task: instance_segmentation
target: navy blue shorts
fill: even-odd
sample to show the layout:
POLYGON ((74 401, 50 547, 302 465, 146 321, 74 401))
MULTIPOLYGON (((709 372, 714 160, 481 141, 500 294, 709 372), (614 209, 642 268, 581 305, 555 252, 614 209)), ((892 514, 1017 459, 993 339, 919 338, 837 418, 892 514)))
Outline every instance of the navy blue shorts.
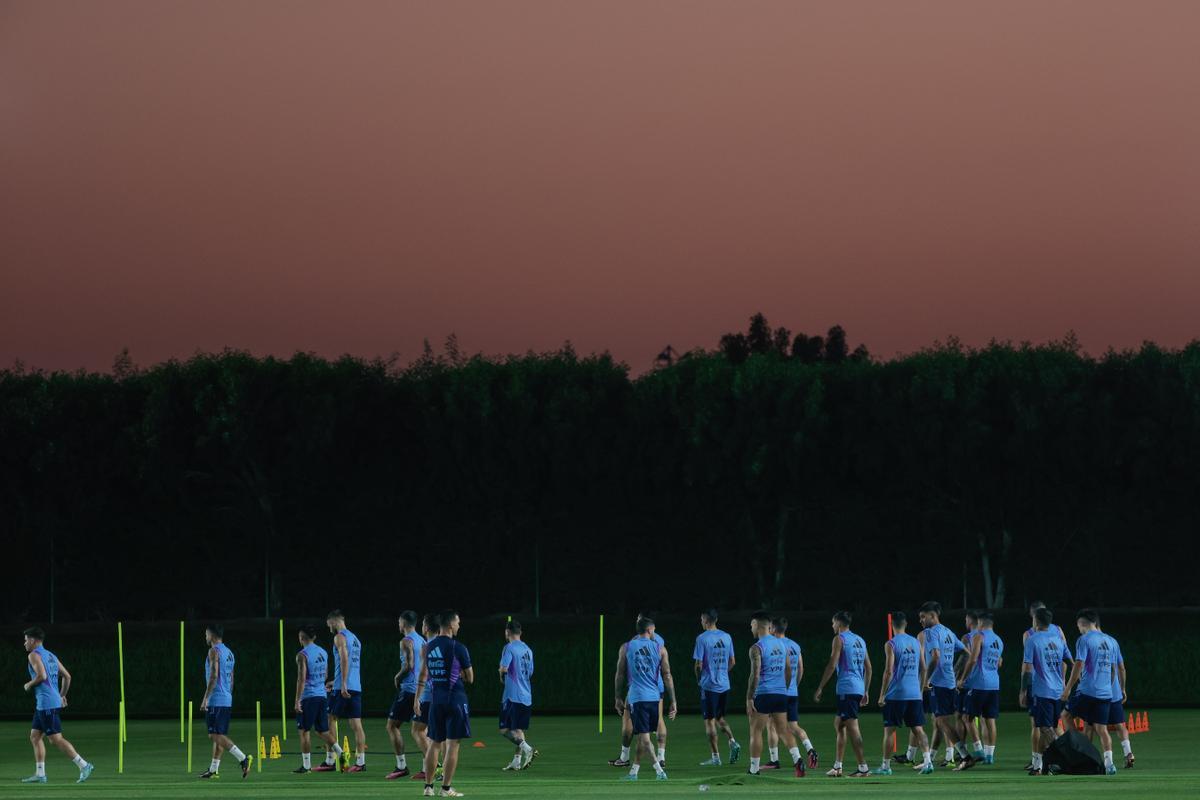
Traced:
POLYGON ((643 701, 630 704, 629 709, 634 734, 653 733, 658 730, 660 701, 643 701))
POLYGON ((1108 725, 1115 725, 1126 724, 1127 721, 1122 701, 1113 700, 1110 704, 1108 725))
POLYGON ((32 718, 31 729, 40 731, 47 736, 60 734, 62 730, 60 716, 60 709, 36 710, 32 718))
POLYGON ((1034 725, 1038 727, 1053 728, 1057 726, 1062 707, 1061 699, 1057 698, 1034 697, 1029 705, 1034 725))
POLYGON ((328 713, 332 716, 342 719, 362 719, 362 700, 360 691, 351 690, 349 699, 342 697, 339 691, 331 692, 328 696, 328 713))
POLYGON ((506 730, 520 730, 525 731, 529 729, 531 718, 531 706, 511 701, 504 701, 499 715, 499 728, 506 730))
POLYGON ((431 741, 438 742, 449 740, 459 740, 471 736, 468 704, 460 702, 447 702, 441 703, 433 702, 429 704, 428 717, 428 735, 431 741))
POLYGON ((315 730, 320 733, 328 732, 329 728, 326 701, 324 697, 311 697, 301 699, 301 710, 296 716, 297 729, 303 731, 315 730))
POLYGON ((1075 703, 1075 709, 1072 713, 1087 723, 1097 725, 1109 725, 1109 711, 1111 704, 1111 700, 1095 698, 1081 693, 1075 703))
POLYGON ((418 723, 424 725, 428 725, 429 719, 429 709, 431 704, 431 700, 425 700, 420 703, 417 713, 413 717, 413 723, 418 723))
POLYGON ((790 723, 798 722, 798 708, 799 700, 798 696, 787 696, 787 721, 790 723))
POLYGON ((956 713, 957 707, 957 698, 955 689, 946 687, 933 687, 930 693, 932 710, 932 714, 936 717, 941 717, 952 716, 956 713))
POLYGON ((722 692, 718 692, 701 689, 701 705, 703 718, 707 720, 714 719, 721 719, 725 717, 727 707, 728 691, 722 692))
POLYGON ((393 702, 390 708, 387 716, 389 720, 402 723, 411 721, 414 716, 414 693, 408 692, 401 692, 393 702))
POLYGON ((1074 716, 1077 715, 1076 709, 1080 696, 1078 689, 1074 689, 1069 696, 1065 706, 1066 712, 1074 716))
POLYGON ((923 726, 925 719, 921 700, 887 700, 882 710, 885 727, 897 728, 904 727, 913 728, 923 726))
POLYGON ((922 704, 923 712, 927 715, 933 714, 933 702, 932 691, 929 689, 924 689, 922 696, 922 704))
POLYGON ((967 692, 967 713, 972 717, 980 717, 986 719, 997 719, 999 715, 999 690, 972 689, 967 692))
POLYGON ((761 694, 753 697, 754 707, 758 713, 763 714, 786 713, 787 709, 787 696, 784 694, 761 694))
POLYGON ((845 720, 858 719, 862 696, 855 693, 855 695, 837 695, 837 715, 840 719, 845 720))
POLYGON ((216 707, 208 706, 206 714, 206 720, 207 732, 210 734, 227 735, 228 733, 231 716, 231 707, 216 707))
POLYGON ((967 714, 967 690, 963 689, 956 689, 956 711, 960 714, 967 714))

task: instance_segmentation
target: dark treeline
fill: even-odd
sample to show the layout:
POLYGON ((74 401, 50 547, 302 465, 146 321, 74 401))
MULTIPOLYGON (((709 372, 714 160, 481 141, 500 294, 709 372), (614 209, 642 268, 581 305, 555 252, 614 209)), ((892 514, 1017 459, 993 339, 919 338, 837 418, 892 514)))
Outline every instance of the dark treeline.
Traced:
POLYGON ((730 334, 716 353, 695 352, 636 379, 607 355, 580 357, 571 350, 502 358, 464 357, 454 345, 408 365, 299 354, 285 361, 229 351, 138 369, 122 358, 111 374, 31 372, 18 367, 0 372, 0 516, 8 566, 0 618, 14 621, 320 614, 337 605, 360 617, 450 605, 469 612, 628 612, 639 606, 690 612, 703 606, 813 609, 900 607, 934 597, 949 605, 1016 607, 1036 597, 1058 606, 1200 604, 1193 572, 1200 549, 1200 344, 1086 356, 1070 339, 1040 346, 996 344, 973 350, 953 342, 885 362, 848 347, 839 328, 826 337, 780 334, 766 326, 767 335, 730 334))

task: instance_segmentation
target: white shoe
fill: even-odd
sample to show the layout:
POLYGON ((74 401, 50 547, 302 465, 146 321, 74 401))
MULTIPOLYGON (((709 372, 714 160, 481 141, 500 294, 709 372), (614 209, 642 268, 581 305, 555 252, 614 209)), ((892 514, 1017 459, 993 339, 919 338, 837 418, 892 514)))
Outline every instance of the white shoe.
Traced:
POLYGON ((440 790, 439 797, 463 797, 464 795, 452 788, 444 788, 440 790))
POLYGON ((430 786, 425 787, 423 792, 423 796, 430 797, 435 796, 435 790, 430 786))

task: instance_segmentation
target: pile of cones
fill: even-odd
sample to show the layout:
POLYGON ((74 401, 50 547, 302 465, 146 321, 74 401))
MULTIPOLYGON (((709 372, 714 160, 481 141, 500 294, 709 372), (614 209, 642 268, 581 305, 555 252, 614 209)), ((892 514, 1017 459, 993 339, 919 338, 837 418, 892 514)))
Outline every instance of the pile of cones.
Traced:
POLYGON ((269 759, 278 759, 282 757, 280 740, 278 736, 272 736, 270 742, 270 748, 268 753, 266 740, 261 736, 259 740, 258 755, 260 762, 269 759))
MULTIPOLYGON (((1139 713, 1130 713, 1126 724, 1127 732, 1131 735, 1150 732, 1150 720, 1147 712, 1139 713)), ((1081 719, 1075 718, 1074 722, 1076 729, 1081 732, 1086 728, 1085 724, 1081 719)), ((1108 726, 1110 731, 1115 730, 1116 726, 1108 726)), ((1062 732, 1062 725, 1060 721, 1060 732, 1062 732)))

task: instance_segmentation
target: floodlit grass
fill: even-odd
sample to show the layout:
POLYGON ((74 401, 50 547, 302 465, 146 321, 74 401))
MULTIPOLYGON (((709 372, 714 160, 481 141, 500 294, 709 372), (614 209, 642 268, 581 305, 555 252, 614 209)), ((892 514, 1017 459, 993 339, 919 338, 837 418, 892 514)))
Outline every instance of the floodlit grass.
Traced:
MULTIPOLYGON (((735 767, 703 768, 696 765, 708 754, 701 719, 689 715, 671 723, 667 754, 669 782, 656 782, 648 765, 637 785, 616 782, 624 772, 604 763, 618 753, 619 719, 608 715, 603 735, 597 734, 595 717, 535 717, 529 739, 542 754, 528 771, 514 774, 500 771, 512 754, 511 746, 497 735, 495 718, 474 718, 474 738, 465 744, 455 787, 469 797, 521 798, 600 797, 695 797, 706 784, 705 797, 774 798, 800 794, 884 796, 961 792, 980 797, 1107 797, 1134 798, 1200 796, 1200 765, 1185 746, 1194 741, 1200 711, 1162 710, 1151 712, 1151 732, 1133 736, 1137 767, 1113 777, 1029 777, 1019 769, 1029 760, 1028 717, 1015 713, 1003 714, 997 764, 954 775, 944 770, 923 778, 902 765, 891 779, 836 780, 823 777, 833 758, 832 715, 807 715, 801 719, 821 755, 822 768, 799 781, 788 772, 747 776, 746 719, 732 720, 744 746, 742 759, 735 767), (485 748, 470 747, 474 741, 483 741, 485 748)), ((185 773, 186 750, 179 740, 179 722, 130 720, 124 775, 117 775, 117 726, 115 721, 75 721, 67 711, 64 733, 98 769, 89 784, 76 786, 77 769, 52 747, 48 755, 49 785, 21 786, 18 780, 34 771, 27 722, 0 722, 0 797, 147 798, 236 797, 420 797, 422 785, 412 780, 384 781, 394 762, 382 719, 367 719, 369 772, 361 774, 289 774, 299 763, 297 735, 291 730, 281 759, 267 761, 244 782, 230 756, 224 759, 220 781, 202 782, 193 777, 209 764, 208 744, 200 721, 194 727, 193 775, 185 773)), ((872 711, 863 720, 871 767, 878 766, 881 731, 878 715, 872 711)), ((235 719, 230 733, 241 748, 256 751, 253 719, 235 719)), ((277 719, 263 728, 268 740, 279 731, 277 719)))

